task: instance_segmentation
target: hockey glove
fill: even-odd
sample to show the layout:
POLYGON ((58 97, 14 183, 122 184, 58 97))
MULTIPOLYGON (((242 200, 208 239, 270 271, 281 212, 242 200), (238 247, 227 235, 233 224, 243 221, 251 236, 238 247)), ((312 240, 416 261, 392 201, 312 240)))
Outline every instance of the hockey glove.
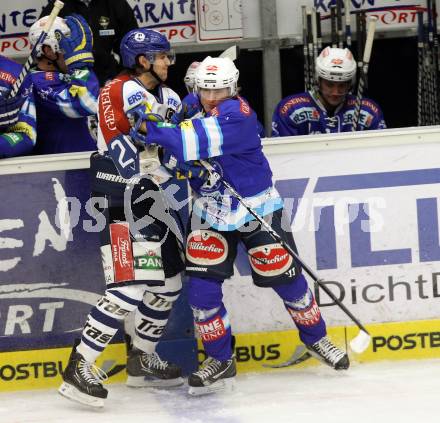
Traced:
POLYGON ((25 98, 24 96, 18 95, 14 97, 8 98, 6 93, 0 100, 0 130, 3 131, 7 128, 15 124, 18 120, 18 115, 25 98))
POLYGON ((163 152, 162 164, 179 180, 184 179, 191 179, 196 178, 203 179, 207 176, 207 172, 205 168, 197 161, 179 162, 174 156, 165 150, 163 152))
POLYGON ((90 28, 87 22, 81 15, 74 14, 65 18, 66 23, 71 32, 69 36, 65 36, 60 31, 56 30, 56 36, 59 41, 59 47, 63 50, 65 62, 67 67, 70 72, 76 69, 92 68, 94 64, 94 58, 92 53, 93 43, 93 36, 90 28))
POLYGON ((131 128, 129 134, 135 141, 140 143, 147 144, 144 122, 148 121, 161 122, 163 121, 163 117, 157 114, 151 112, 152 106, 148 103, 142 103, 137 106, 133 108, 126 112, 131 128))

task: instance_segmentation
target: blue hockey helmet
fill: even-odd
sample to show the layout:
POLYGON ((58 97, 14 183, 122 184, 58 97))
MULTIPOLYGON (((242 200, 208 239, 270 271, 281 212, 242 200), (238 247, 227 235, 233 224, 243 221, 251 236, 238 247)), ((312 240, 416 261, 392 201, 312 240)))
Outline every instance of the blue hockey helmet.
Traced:
POLYGON ((166 52, 172 65, 175 61, 175 55, 171 48, 170 44, 165 35, 155 30, 144 28, 130 30, 121 40, 120 50, 123 66, 127 68, 134 68, 137 63, 137 56, 144 55, 152 65, 154 63, 156 53, 166 52))

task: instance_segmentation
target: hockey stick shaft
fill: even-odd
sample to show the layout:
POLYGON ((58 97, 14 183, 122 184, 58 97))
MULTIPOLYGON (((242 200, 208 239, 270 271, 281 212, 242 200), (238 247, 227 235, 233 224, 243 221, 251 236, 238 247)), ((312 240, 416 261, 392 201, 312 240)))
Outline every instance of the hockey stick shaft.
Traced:
POLYGON ((358 123, 360 115, 360 111, 364 88, 366 83, 366 79, 368 75, 368 69, 374 38, 375 31, 376 27, 377 17, 370 17, 368 24, 367 36, 364 51, 362 62, 363 64, 361 71, 361 74, 359 78, 359 83, 358 90, 355 103, 355 109, 353 115, 353 121, 352 130, 355 131, 357 130, 358 123))
POLYGON ((423 10, 417 10, 418 26, 418 45, 417 43, 418 51, 418 71, 417 92, 417 96, 418 101, 417 106, 417 114, 418 126, 423 126, 422 100, 423 97, 422 92, 423 70, 423 10))
POLYGON ((314 281, 341 309, 365 334, 369 335, 369 333, 362 324, 318 277, 304 262, 293 249, 290 245, 286 243, 280 235, 256 212, 250 207, 239 193, 226 181, 223 178, 213 167, 210 163, 204 160, 199 160, 204 168, 219 181, 223 184, 225 188, 229 191, 266 230, 274 240, 281 244, 286 250, 306 272, 314 281))
POLYGON ((342 6, 341 1, 343 0, 336 0, 336 11, 337 31, 338 47, 342 49, 343 47, 343 37, 342 16, 342 6))
POLYGON ((351 29, 351 16, 350 12, 351 8, 351 0, 345 0, 344 10, 345 12, 345 30, 346 44, 349 49, 351 49, 352 40, 351 29))
POLYGON ((436 83, 436 90, 437 112, 437 116, 436 125, 440 124, 440 92, 439 69, 439 43, 437 22, 438 22, 437 10, 436 1, 434 1, 432 6, 433 26, 433 31, 434 65, 434 75, 436 83))
POLYGON ((322 33, 321 20, 321 16, 320 12, 316 11, 316 17, 317 35, 317 42, 318 54, 321 52, 322 48, 322 33))
POLYGON ((337 32, 336 25, 337 27, 336 20, 336 7, 337 6, 334 5, 330 6, 330 10, 331 28, 331 44, 332 48, 336 48, 337 46, 337 32))
POLYGON ((317 28, 316 13, 316 9, 313 8, 311 14, 312 35, 313 43, 313 50, 314 64, 316 64, 316 60, 318 55, 318 39, 317 28))
POLYGON ((309 67, 309 90, 313 89, 314 73, 314 65, 315 61, 314 52, 314 41, 313 37, 312 18, 312 11, 307 9, 307 16, 306 14, 307 24, 308 49, 309 59, 308 58, 309 67))
POLYGON ((36 54, 37 48, 39 46, 43 43, 49 32, 52 26, 55 19, 64 5, 63 1, 56 0, 54 4, 53 8, 47 20, 44 28, 33 48, 25 64, 24 64, 20 74, 14 83, 10 93, 10 97, 16 96, 25 78, 34 62, 36 54))
POLYGON ((309 90, 309 63, 308 48, 307 25, 307 13, 306 6, 301 6, 302 12, 302 18, 303 40, 303 45, 304 67, 304 90, 307 91, 309 90))

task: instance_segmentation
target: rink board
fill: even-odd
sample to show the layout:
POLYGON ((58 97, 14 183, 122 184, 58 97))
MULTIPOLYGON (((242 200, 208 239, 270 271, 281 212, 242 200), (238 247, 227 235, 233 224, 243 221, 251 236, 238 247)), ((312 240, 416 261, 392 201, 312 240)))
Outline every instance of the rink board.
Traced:
MULTIPOLYGON (((291 212, 292 228, 301 257, 314 269, 333 292, 372 332, 374 339, 368 352, 351 358, 359 361, 437 357, 438 346, 438 299, 440 295, 440 238, 439 234, 440 154, 440 127, 420 129, 376 131, 368 133, 342 134, 267 140, 264 147, 274 172, 275 184, 285 200, 287 211, 291 212), (349 214, 353 204, 362 204, 355 214, 349 214), (383 225, 372 230, 379 221, 383 225)), ((67 360, 73 339, 79 336, 87 314, 104 289, 97 234, 85 231, 90 219, 86 207, 89 189, 87 181, 88 154, 65 154, 0 160, 0 191, 4 206, 0 208, 0 354, 0 390, 54 387, 60 383, 60 370, 67 360), (78 199, 78 215, 61 215, 64 196, 78 199)), ((247 257, 241 252, 237 260, 234 277, 224 283, 224 299, 237 340, 237 356, 239 371, 264 371, 263 364, 275 364, 285 361, 300 343, 292 322, 282 303, 272 290, 256 288, 251 281, 247 257)), ((174 310, 162 348, 166 357, 184 366, 187 373, 197 365, 197 349, 193 333, 192 317, 184 292, 174 310)), ((344 327, 349 327, 349 339, 355 332, 348 317, 322 293, 315 291, 331 336, 340 345, 346 344, 344 327)), ((98 364, 108 369, 125 364, 124 347, 115 344, 98 364)), ((108 381, 121 381, 125 375, 121 367, 115 367, 117 371, 108 381)), ((309 360, 300 366, 316 364, 316 360, 309 360)))
MULTIPOLYGON (((373 337, 369 347, 363 354, 356 354, 349 350, 350 361, 362 363, 384 360, 400 360, 440 358, 440 320, 394 323, 386 323, 366 326, 373 337)), ((71 348, 57 348, 40 350, 0 353, 0 391, 8 391, 51 388, 57 388, 62 382, 61 373, 67 362, 71 348)), ((281 369, 275 370, 264 366, 272 366, 288 360, 295 349, 302 345, 296 330, 261 333, 236 334, 235 354, 239 373, 271 371, 284 371, 281 369)), ((115 344, 110 346, 97 361, 97 365, 108 373, 107 383, 122 383, 126 380, 125 363, 125 344, 115 344)), ((344 348, 359 331, 354 327, 333 327, 328 330, 330 336, 335 343, 344 348)), ((313 358, 302 363, 288 368, 294 370, 322 364, 313 358)), ((204 353, 199 342, 199 361, 204 360, 204 353)), ((183 351, 177 343, 173 348, 178 351, 183 351)))

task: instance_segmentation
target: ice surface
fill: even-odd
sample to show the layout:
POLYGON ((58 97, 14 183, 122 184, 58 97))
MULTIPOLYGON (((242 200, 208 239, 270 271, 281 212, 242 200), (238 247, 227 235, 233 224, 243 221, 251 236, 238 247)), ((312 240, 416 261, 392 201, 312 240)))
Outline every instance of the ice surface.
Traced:
POLYGON ((439 423, 440 359, 432 360, 371 363, 353 365, 347 372, 337 372, 323 365, 301 369, 284 369, 264 373, 237 376, 236 393, 193 398, 188 396, 186 386, 168 390, 127 388, 123 385, 109 385, 109 396, 104 409, 94 410, 69 401, 58 395, 56 390, 0 393, 0 423, 167 423, 171 422, 204 423, 253 423, 257 422, 272 423, 284 422, 297 423, 309 422, 330 423, 412 423, 416 422, 439 423))

